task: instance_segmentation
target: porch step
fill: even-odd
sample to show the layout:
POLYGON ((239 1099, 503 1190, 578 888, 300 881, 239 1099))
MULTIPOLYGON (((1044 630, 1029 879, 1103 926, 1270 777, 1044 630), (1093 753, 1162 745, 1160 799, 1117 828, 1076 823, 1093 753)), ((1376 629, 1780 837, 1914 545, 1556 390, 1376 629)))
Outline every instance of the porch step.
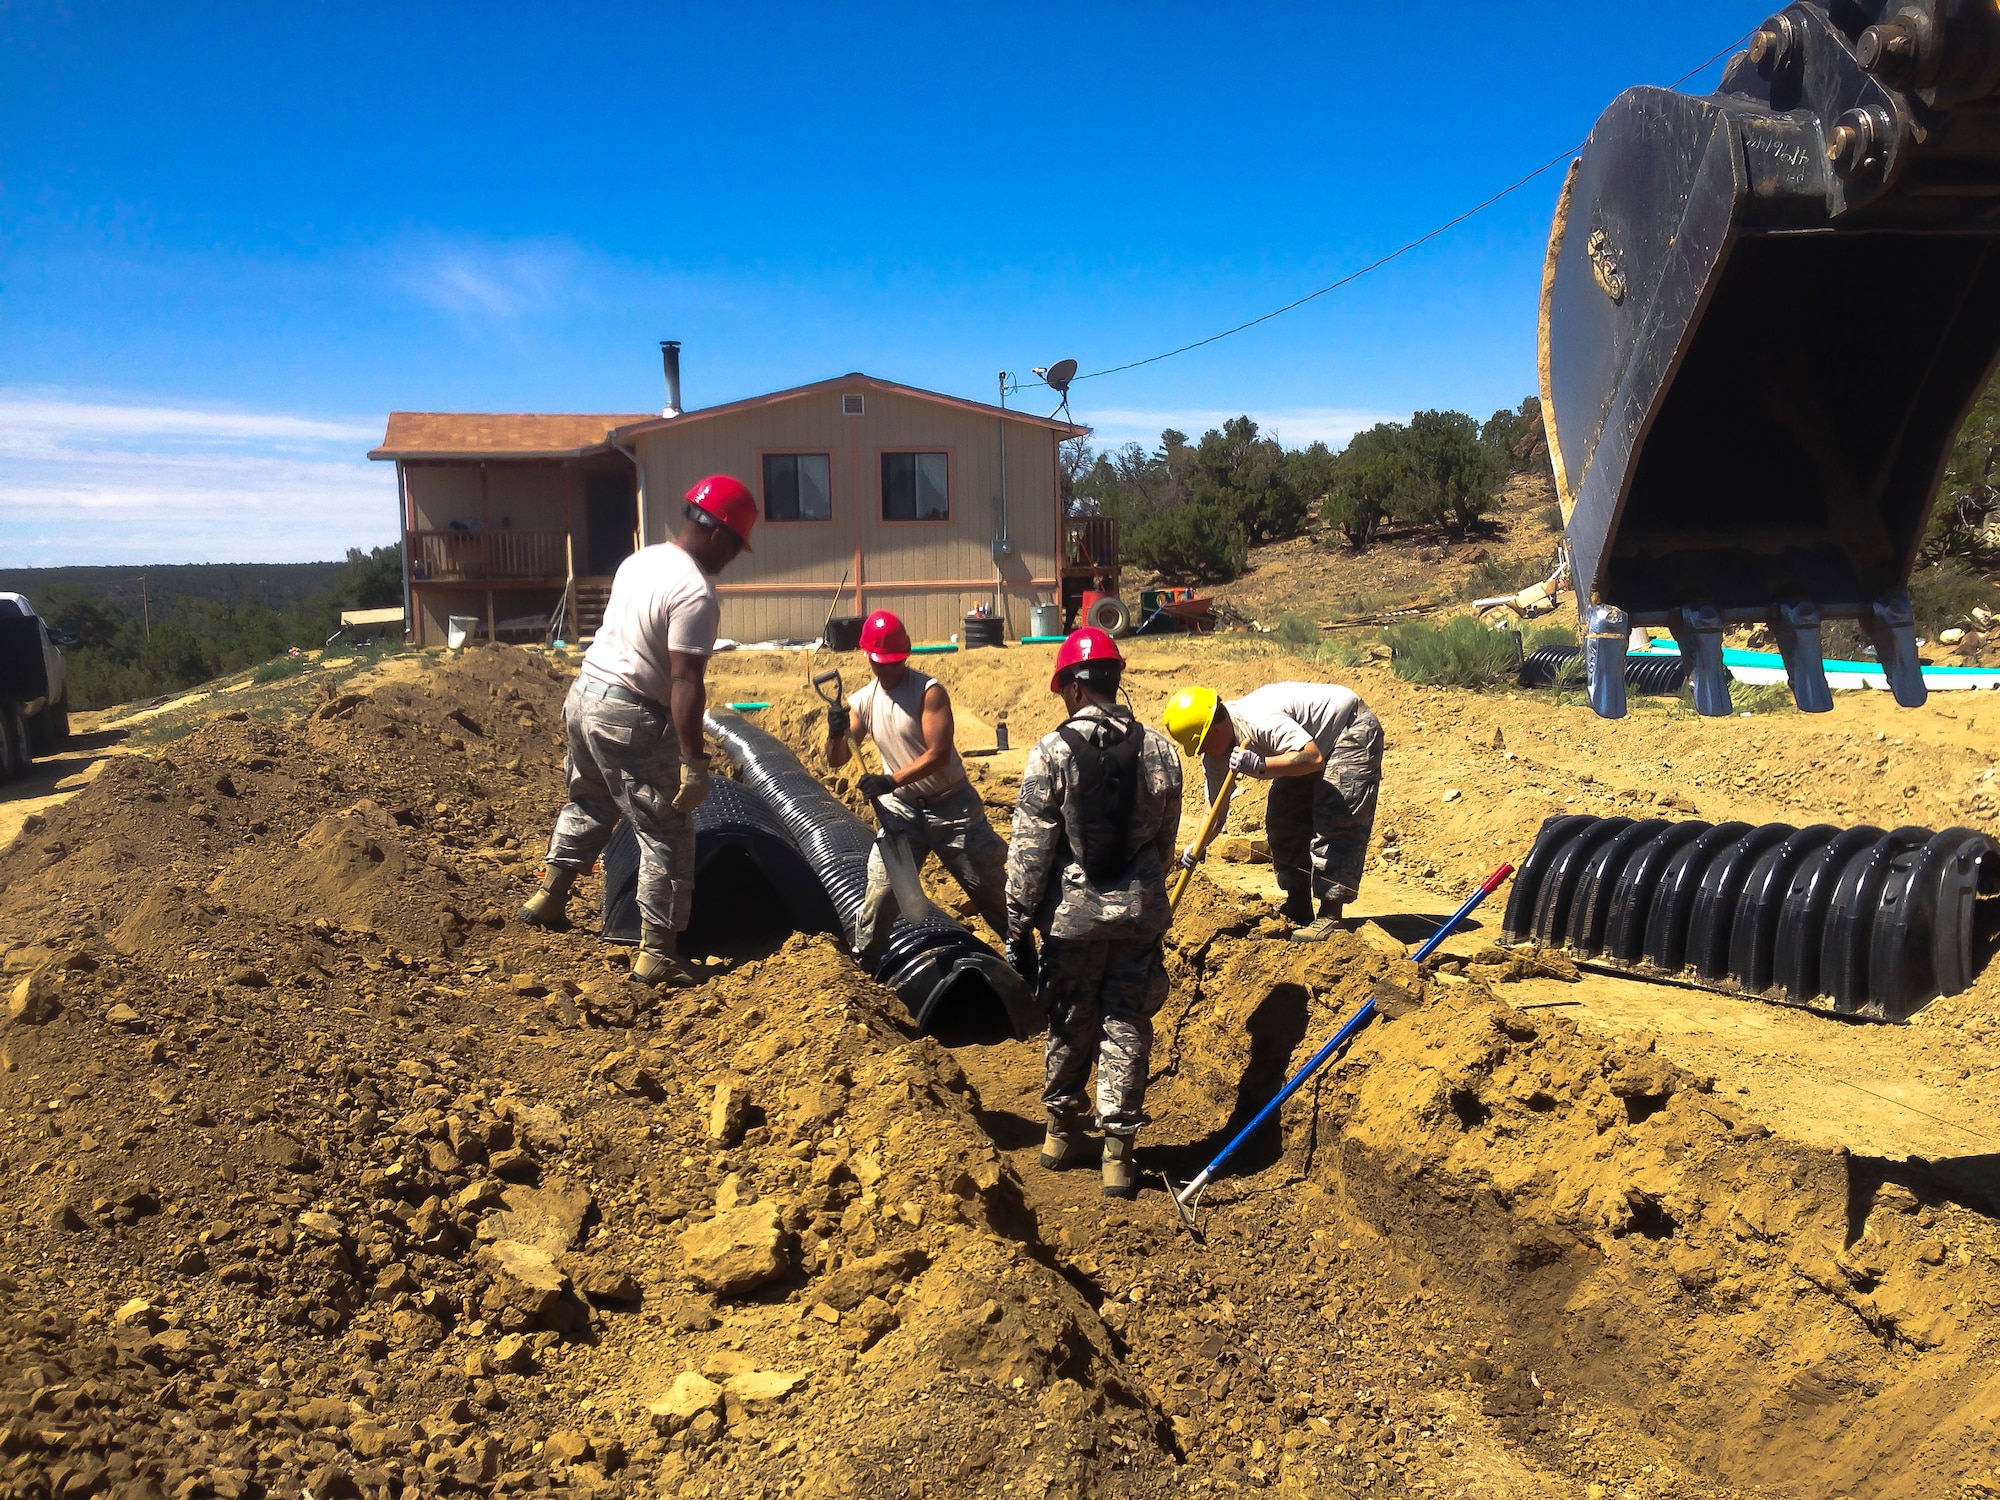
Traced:
POLYGON ((612 588, 612 578, 608 576, 586 576, 575 579, 573 595, 573 609, 576 640, 582 645, 592 641, 602 624, 612 588))

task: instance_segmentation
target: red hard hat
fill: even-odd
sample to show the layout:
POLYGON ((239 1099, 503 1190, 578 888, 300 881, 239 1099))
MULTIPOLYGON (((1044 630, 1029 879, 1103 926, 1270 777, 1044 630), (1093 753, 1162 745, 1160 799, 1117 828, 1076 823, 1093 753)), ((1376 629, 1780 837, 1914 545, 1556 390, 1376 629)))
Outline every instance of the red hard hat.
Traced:
POLYGON ((711 475, 698 481, 685 495, 687 503, 704 512, 735 535, 745 551, 751 550, 751 536, 758 510, 755 498, 743 483, 729 475, 711 475))
POLYGON ((881 610, 869 615, 863 624, 860 635, 860 648, 871 662, 896 663, 905 661, 911 653, 910 637, 900 618, 891 611, 881 610))
POLYGON ((1072 632, 1062 643, 1056 655, 1055 671, 1051 681, 1051 692, 1060 692, 1065 675, 1070 669, 1094 662, 1117 662, 1122 667, 1123 659, 1113 639, 1106 631, 1093 627, 1085 627, 1072 632))

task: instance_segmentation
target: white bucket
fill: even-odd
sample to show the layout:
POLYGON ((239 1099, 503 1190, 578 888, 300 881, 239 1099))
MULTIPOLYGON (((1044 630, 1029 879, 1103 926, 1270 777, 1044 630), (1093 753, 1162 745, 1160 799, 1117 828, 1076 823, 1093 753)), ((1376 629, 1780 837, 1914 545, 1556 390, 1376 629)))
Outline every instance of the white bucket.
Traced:
POLYGON ((1030 611, 1030 634, 1036 636, 1057 636, 1063 634, 1063 610, 1061 604, 1034 604, 1030 611))
POLYGON ((483 622, 480 617, 452 615, 447 617, 447 644, 449 648, 456 649, 463 648, 469 640, 476 637, 483 622))

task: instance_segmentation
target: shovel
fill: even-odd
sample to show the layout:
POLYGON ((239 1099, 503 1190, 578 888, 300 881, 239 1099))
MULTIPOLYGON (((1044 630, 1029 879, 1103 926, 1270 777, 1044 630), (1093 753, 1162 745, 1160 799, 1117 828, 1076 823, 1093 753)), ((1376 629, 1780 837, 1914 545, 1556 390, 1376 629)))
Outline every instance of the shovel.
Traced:
MULTIPOLYGON (((904 840, 890 833, 877 804, 878 831, 876 845, 902 916, 911 921, 920 922, 948 920, 947 915, 926 895, 921 882, 918 863, 904 840)), ((834 669, 812 676, 811 684, 824 702, 831 706, 839 705, 845 698, 839 671, 834 669)), ((866 766, 860 743, 849 734, 847 740, 856 765, 865 770, 866 766)))
MULTIPOLYGON (((1219 830, 1230 801, 1237 773, 1232 766, 1226 774, 1193 846, 1193 852, 1198 863, 1219 830)), ((1191 882, 1194 870, 1192 865, 1182 871, 1170 895, 1170 922, 1191 882)))

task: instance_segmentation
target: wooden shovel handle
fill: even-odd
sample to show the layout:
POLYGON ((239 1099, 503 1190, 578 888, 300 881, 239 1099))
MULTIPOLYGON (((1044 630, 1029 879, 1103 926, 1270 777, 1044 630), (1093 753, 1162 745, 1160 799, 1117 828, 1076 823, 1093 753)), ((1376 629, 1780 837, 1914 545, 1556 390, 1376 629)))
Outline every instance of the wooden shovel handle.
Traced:
MULTIPOLYGON (((1209 844, 1217 833, 1230 801, 1237 774, 1232 766, 1227 772, 1200 830, 1193 848, 1197 861, 1204 855, 1209 844)), ((1190 884, 1194 870, 1189 868, 1182 870, 1170 895, 1170 921, 1190 884)))

